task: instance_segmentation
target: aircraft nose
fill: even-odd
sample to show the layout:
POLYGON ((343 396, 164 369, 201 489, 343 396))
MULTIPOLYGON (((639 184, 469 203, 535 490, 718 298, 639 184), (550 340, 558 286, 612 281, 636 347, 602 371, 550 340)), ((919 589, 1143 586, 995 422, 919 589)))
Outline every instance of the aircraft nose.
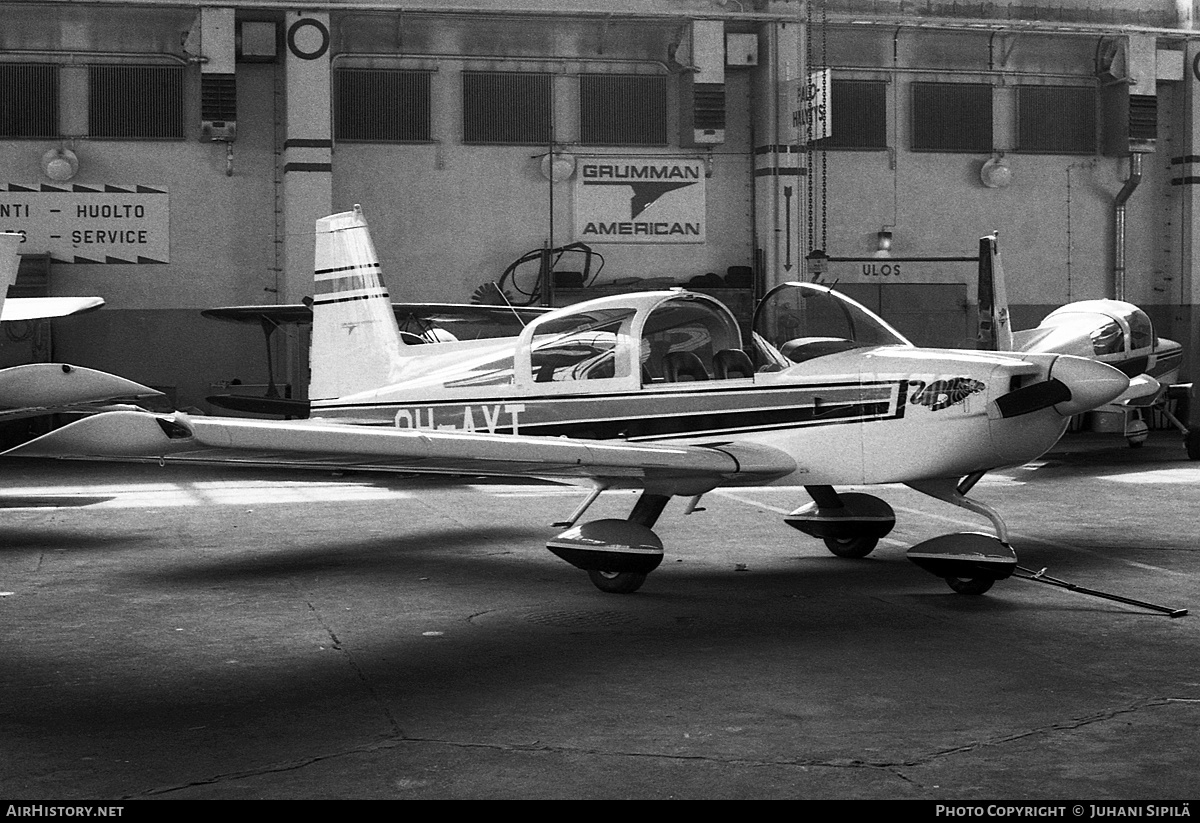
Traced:
POLYGON ((1067 417, 1097 408, 1113 400, 1123 393, 1129 386, 1129 378, 1117 369, 1099 361, 1070 355, 1061 355, 1052 364, 1049 377, 1060 381, 1070 389, 1070 399, 1053 405, 1058 414, 1067 417))

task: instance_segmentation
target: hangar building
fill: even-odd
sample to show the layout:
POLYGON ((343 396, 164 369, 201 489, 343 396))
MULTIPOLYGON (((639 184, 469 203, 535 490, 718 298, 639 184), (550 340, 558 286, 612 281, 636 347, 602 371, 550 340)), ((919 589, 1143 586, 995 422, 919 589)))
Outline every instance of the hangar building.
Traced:
MULTIPOLYGON (((708 288, 744 316, 765 288, 792 279, 834 279, 922 344, 971 345, 977 240, 998 231, 1016 327, 1029 327, 1062 302, 1119 296, 1145 307, 1161 333, 1195 350, 1200 142, 1200 34, 1192 1, 999 3, 892 0, 444 0, 440 2, 235 0, 210 5, 183 0, 1 2, 0 228, 23 232, 21 294, 103 295, 104 311, 40 326, 7 323, 0 351, 4 364, 51 358, 113 372, 166 390, 177 407, 209 410, 204 397, 224 390, 261 391, 269 372, 260 329, 203 319, 205 307, 299 302, 311 294, 313 221, 361 203, 370 223, 394 300, 467 302, 498 280, 514 302, 556 303, 664 282, 708 288), (576 248, 547 256, 554 273, 540 277, 541 249, 576 248)), ((307 387, 305 330, 291 327, 274 350, 273 373, 299 398, 307 387)))

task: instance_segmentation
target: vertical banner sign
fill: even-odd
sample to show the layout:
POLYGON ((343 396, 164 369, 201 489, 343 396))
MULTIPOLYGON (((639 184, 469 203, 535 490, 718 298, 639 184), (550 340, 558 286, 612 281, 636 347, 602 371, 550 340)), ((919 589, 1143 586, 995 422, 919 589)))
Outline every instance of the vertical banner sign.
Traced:
POLYGON ((575 240, 587 243, 673 244, 705 242, 706 199, 705 192, 705 164, 703 160, 663 157, 641 158, 592 157, 581 163, 575 182, 574 199, 575 240))
POLYGON ((796 107, 793 111, 793 123, 801 138, 801 143, 807 143, 832 136, 832 117, 830 93, 831 77, 831 70, 827 68, 809 73, 807 83, 803 85, 797 83, 796 107))
POLYGON ((169 264, 169 194, 162 187, 101 185, 0 184, 0 231, 20 233, 24 238, 18 249, 21 254, 49 254, 54 261, 67 263, 132 264, 169 264))

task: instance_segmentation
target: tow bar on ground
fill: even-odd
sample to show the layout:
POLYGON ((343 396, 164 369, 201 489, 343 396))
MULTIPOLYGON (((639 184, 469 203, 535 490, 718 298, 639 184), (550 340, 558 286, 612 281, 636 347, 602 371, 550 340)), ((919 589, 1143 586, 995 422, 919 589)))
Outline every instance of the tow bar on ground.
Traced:
POLYGON ((1044 583, 1077 592, 1148 609, 1167 614, 1172 618, 1181 617, 1188 614, 1188 609, 1175 609, 1087 588, 1047 575, 1045 567, 1037 572, 1018 566, 1012 577, 1044 583))

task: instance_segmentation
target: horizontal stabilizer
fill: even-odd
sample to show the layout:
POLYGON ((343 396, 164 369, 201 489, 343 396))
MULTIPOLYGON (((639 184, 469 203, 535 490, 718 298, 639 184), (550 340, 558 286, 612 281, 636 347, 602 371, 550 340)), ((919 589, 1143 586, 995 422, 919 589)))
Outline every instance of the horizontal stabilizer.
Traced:
POLYGON ((310 413, 310 401, 274 397, 237 395, 228 394, 226 395, 215 395, 206 397, 206 401, 215 406, 229 410, 255 414, 280 415, 300 419, 307 418, 310 413))

